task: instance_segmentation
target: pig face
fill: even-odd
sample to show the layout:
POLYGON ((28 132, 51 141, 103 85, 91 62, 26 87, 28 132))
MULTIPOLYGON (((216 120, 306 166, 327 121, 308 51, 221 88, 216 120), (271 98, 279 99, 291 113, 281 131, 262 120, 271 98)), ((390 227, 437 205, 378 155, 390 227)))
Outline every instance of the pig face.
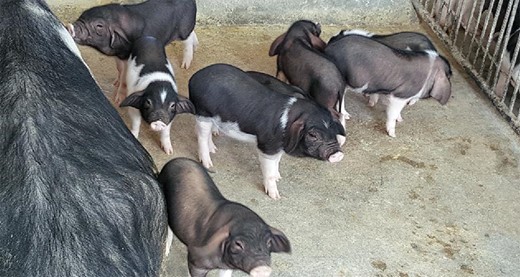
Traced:
POLYGON ((72 24, 69 24, 68 29, 76 43, 93 47, 102 53, 110 56, 126 54, 120 57, 124 59, 131 49, 131 41, 141 34, 144 26, 140 17, 130 15, 125 7, 117 4, 111 4, 107 5, 94 7, 82 13, 78 20, 72 24))
POLYGON ((271 259, 270 252, 284 252, 291 253, 291 248, 290 243, 287 237, 280 231, 275 228, 262 224, 248 224, 246 223, 230 231, 229 236, 223 244, 222 261, 227 264, 230 268, 234 268, 239 269, 253 276, 269 276, 270 270, 271 259))
POLYGON ((130 106, 139 109, 142 117, 148 123, 149 123, 154 131, 160 131, 170 123, 177 114, 186 113, 195 113, 195 109, 192 103, 186 98, 177 94, 173 89, 170 83, 166 82, 153 82, 145 90, 136 92, 130 95, 121 103, 120 107, 130 106))
POLYGON ((285 149, 286 152, 292 155, 299 156, 307 156, 316 158, 322 160, 326 160, 330 162, 339 162, 343 157, 336 135, 346 136, 344 128, 339 121, 330 117, 312 115, 314 116, 306 120, 301 117, 292 124, 289 129, 289 140, 285 149))
POLYGON ((433 79, 433 84, 431 89, 429 93, 430 96, 437 100, 440 104, 445 105, 451 96, 451 83, 450 79, 452 75, 451 67, 447 59, 439 55, 437 60, 436 60, 434 65, 437 70, 434 74, 433 79))

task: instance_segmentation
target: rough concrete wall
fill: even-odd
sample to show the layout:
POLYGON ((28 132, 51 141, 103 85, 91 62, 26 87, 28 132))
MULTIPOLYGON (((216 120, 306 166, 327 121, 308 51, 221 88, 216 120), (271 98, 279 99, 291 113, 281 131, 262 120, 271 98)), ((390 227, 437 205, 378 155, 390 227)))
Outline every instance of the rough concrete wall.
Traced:
MULTIPOLYGON (((363 26, 361 25, 379 26, 409 24, 417 22, 417 17, 409 0, 197 0, 198 12, 198 24, 221 24, 225 25, 236 24, 288 24, 298 19, 307 19, 319 22, 323 24, 333 24, 363 26)), ((98 5, 116 2, 121 3, 136 3, 141 1, 139 0, 47 0, 49 4, 62 20, 69 22, 77 18, 84 9, 98 5)))

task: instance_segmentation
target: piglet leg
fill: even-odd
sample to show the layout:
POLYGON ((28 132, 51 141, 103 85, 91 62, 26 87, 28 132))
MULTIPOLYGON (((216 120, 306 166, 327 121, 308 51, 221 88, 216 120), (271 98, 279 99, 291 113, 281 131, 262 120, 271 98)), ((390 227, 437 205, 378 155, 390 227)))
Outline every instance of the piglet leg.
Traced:
POLYGON ((196 131, 198 140, 199 152, 199 159, 202 163, 204 167, 208 168, 213 167, 212 161, 210 155, 210 153, 213 149, 213 153, 216 149, 212 141, 211 135, 213 123, 210 119, 202 117, 196 117, 196 131))
POLYGON ((173 232, 169 226, 168 229, 166 241, 165 256, 168 256, 170 251, 171 246, 173 241, 173 232))
POLYGON ((373 107, 376 105, 379 99, 379 94, 375 93, 373 93, 368 95, 369 99, 368 106, 373 107))
POLYGON ((392 137, 396 137, 395 130, 396 123, 399 118, 402 120, 400 113, 407 103, 407 99, 403 99, 397 98, 391 95, 389 97, 389 103, 386 110, 387 114, 386 130, 387 130, 388 135, 392 137))
POLYGON ((196 49, 199 43, 198 39, 194 31, 193 30, 186 40, 182 41, 183 45, 184 45, 183 56, 183 60, 181 65, 181 69, 182 68, 188 69, 190 67, 193 57, 194 52, 196 49))
POLYGON ((141 120, 141 115, 139 110, 135 108, 131 107, 129 107, 128 110, 128 114, 130 118, 131 122, 131 126, 130 130, 136 139, 137 138, 138 138, 140 128, 141 120))
MULTIPOLYGON (((159 122, 163 125, 161 129, 160 127, 160 139, 161 147, 166 154, 169 155, 173 154, 173 148, 171 142, 170 134, 171 126, 171 122, 167 126, 163 122, 159 122)), ((152 129, 154 129, 154 126, 152 126, 152 129)))
POLYGON ((281 177, 279 171, 279 164, 283 151, 280 152, 273 155, 269 155, 265 154, 258 150, 259 158, 261 169, 263 175, 265 191, 271 198, 275 199, 280 199, 280 195, 277 188, 277 182, 281 177))

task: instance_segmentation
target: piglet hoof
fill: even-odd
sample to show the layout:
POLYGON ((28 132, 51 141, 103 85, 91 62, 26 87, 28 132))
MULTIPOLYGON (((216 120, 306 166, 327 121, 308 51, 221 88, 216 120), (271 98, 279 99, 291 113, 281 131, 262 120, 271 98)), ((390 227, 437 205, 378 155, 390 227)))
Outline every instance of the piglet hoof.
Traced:
POLYGON ((343 159, 344 155, 342 152, 339 151, 331 155, 328 159, 329 162, 334 163, 339 162, 343 159))
POLYGON ((210 141, 209 146, 209 152, 212 153, 216 153, 216 152, 218 149, 212 141, 210 141))
POLYGON ((200 160, 203 165, 206 169, 209 169, 214 166, 213 165, 212 160, 210 158, 206 158, 202 157, 201 159, 200 157, 200 160))
POLYGON ((249 274, 252 277, 269 277, 272 271, 272 270, 270 267, 266 266, 259 266, 254 268, 253 268, 249 274))
POLYGON ((181 65, 181 68, 185 69, 189 69, 189 68, 191 64, 191 60, 187 61, 184 61, 184 59, 181 65))
POLYGON ((170 142, 169 144, 165 144, 161 145, 162 150, 168 155, 172 155, 173 153, 173 148, 170 142))
POLYGON ((395 128, 391 128, 393 129, 387 129, 387 132, 390 137, 394 137, 394 138, 396 137, 395 128))
POLYGON ((72 37, 73 39, 75 36, 74 26, 71 24, 67 24, 66 27, 67 30, 72 37))
POLYGON ((276 182, 282 178, 279 176, 274 176, 272 177, 268 177, 265 184, 264 183, 265 191, 269 196, 275 200, 277 200, 281 198, 278 190, 276 182))

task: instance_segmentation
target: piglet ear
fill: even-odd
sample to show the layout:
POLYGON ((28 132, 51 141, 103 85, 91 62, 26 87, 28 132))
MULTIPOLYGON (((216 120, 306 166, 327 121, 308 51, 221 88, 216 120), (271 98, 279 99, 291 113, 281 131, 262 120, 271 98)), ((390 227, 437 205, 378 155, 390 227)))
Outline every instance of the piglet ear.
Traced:
POLYGON ((301 117, 291 124, 288 135, 289 137, 285 147, 284 146, 285 150, 286 153, 290 153, 294 151, 298 145, 298 144, 302 137, 303 136, 302 131, 304 128, 304 121, 301 117))
POLYGON ((271 252, 280 252, 291 253, 291 247, 290 243, 288 239, 283 232, 273 227, 270 227, 271 233, 272 233, 271 242, 271 246, 270 248, 271 252))
POLYGON ((141 91, 133 93, 132 94, 128 96, 121 102, 120 107, 124 107, 129 106, 139 109, 141 108, 144 102, 144 96, 143 98, 144 91, 141 91))
POLYGON ((312 34, 310 35, 309 35, 311 43, 313 47, 314 48, 320 51, 322 51, 325 49, 326 45, 326 43, 318 36, 312 34))
POLYGON ((195 108, 192 102, 187 98, 179 95, 178 97, 179 101, 177 102, 175 106, 175 110, 177 114, 186 113, 196 114, 195 113, 195 108))
POLYGON ((449 99, 451 95, 451 85, 450 81, 447 76, 447 73, 439 70, 436 74, 435 77, 433 87, 429 95, 440 102, 440 104, 445 105, 449 99))
POLYGON ((279 54, 280 52, 280 46, 284 39, 285 39, 287 32, 284 33, 275 39, 271 45, 269 52, 269 56, 274 56, 279 54))

